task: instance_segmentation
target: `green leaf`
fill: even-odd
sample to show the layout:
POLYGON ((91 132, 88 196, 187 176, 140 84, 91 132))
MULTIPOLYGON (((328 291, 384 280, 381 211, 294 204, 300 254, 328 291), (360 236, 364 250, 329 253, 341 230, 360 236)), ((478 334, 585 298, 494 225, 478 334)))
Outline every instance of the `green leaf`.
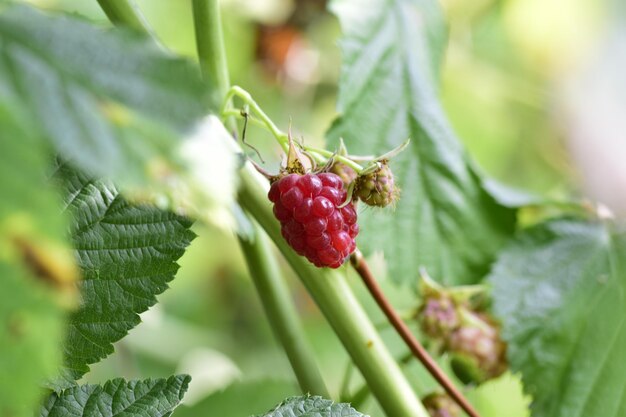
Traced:
POLYGON ((191 221, 181 216, 146 205, 132 205, 122 198, 114 185, 108 181, 94 180, 73 170, 67 165, 59 165, 55 176, 65 187, 65 205, 73 217, 70 231, 83 279, 80 286, 82 301, 80 308, 70 318, 68 335, 65 346, 65 363, 69 377, 76 379, 88 371, 87 365, 98 361, 113 352, 113 343, 119 340, 140 322, 139 315, 157 302, 155 296, 168 288, 167 283, 172 280, 179 267, 176 261, 180 258, 195 235, 190 229, 191 221))
POLYGON ((78 417, 87 416, 110 417, 163 417, 171 415, 182 399, 191 378, 187 375, 178 375, 165 379, 149 379, 142 381, 131 381, 127 382, 122 379, 116 379, 109 381, 103 385, 90 385, 76 386, 65 390, 59 393, 52 393, 43 406, 38 416, 43 417, 78 417))
POLYGON ((287 396, 297 394, 298 390, 295 382, 283 381, 262 380, 258 381, 235 382, 222 391, 211 394, 197 403, 190 406, 181 406, 176 413, 176 417, 217 416, 229 416, 238 417, 248 416, 261 410, 269 408, 287 396), (245 397, 245 401, 240 400, 245 397))
POLYGON ((30 122, 16 108, 13 103, 3 101, 0 95, 0 189, 2 197, 0 201, 0 230, 7 235, 13 228, 13 233, 36 232, 51 239, 60 239, 65 234, 66 222, 64 218, 59 215, 61 203, 54 190, 48 186, 46 178, 46 171, 48 167, 48 153, 45 145, 29 127, 30 122))
POLYGON ((17 265, 0 261, 0 274, 2 281, 0 289, 0 373, 0 416, 30 417, 43 393, 40 384, 44 379, 52 377, 61 363, 61 349, 65 319, 64 310, 55 302, 50 290, 36 281, 28 269, 17 265))
POLYGON ((508 356, 513 370, 521 372, 525 390, 533 396, 532 410, 535 417, 574 417, 591 416, 614 417, 626 415, 626 386, 624 382, 626 371, 623 358, 626 345, 626 233, 610 225, 571 219, 558 219, 537 226, 522 233, 500 256, 489 278, 493 286, 494 310, 503 321, 504 337, 509 345, 508 356))
POLYGON ((300 396, 288 398, 270 411, 256 417, 368 417, 352 408, 349 404, 341 403, 334 403, 333 401, 324 399, 318 396, 300 396))
POLYGON ((109 176, 122 185, 141 185, 153 183, 172 170, 183 170, 175 151, 179 137, 204 116, 210 107, 209 92, 200 79, 198 69, 189 62, 170 56, 150 40, 133 32, 120 30, 106 31, 74 18, 49 15, 24 6, 11 7, 0 15, 0 93, 22 102, 30 117, 53 143, 57 151, 85 171, 97 176, 109 176))
POLYGON ((55 374, 62 359, 61 346, 66 315, 65 311, 72 303, 72 284, 76 276, 73 259, 65 237, 65 220, 60 214, 60 202, 45 179, 46 155, 45 149, 28 128, 28 124, 1 102, 0 105, 0 204, 0 416, 31 417, 43 394, 39 383, 55 374))
POLYGON ((416 283, 420 266, 426 267, 432 276, 449 284, 474 283, 486 274, 496 252, 514 230, 515 211, 496 202, 483 185, 483 181, 456 137, 443 111, 437 94, 436 77, 433 73, 433 57, 441 53, 443 37, 431 35, 438 32, 431 25, 442 25, 441 19, 430 19, 437 9, 437 0, 334 0, 332 10, 339 17, 344 34, 341 42, 343 62, 338 103, 339 116, 327 135, 334 144, 342 136, 351 154, 381 155, 411 137, 410 148, 392 160, 391 166, 403 193, 395 209, 360 211, 361 232, 358 243, 367 252, 383 248, 391 275, 396 282, 416 283))

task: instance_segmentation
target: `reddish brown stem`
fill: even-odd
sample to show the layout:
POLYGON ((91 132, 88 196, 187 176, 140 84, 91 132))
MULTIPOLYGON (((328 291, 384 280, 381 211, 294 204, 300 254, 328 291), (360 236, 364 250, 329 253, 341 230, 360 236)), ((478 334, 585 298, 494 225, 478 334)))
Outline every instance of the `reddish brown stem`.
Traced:
POLYGON ((372 274, 361 252, 357 249, 351 257, 351 264, 360 276, 371 294, 392 325, 407 345, 413 354, 445 390, 456 403, 471 417, 480 417, 478 413, 460 391, 455 387, 453 383, 432 358, 418 340, 417 340, 386 298, 376 280, 372 274))

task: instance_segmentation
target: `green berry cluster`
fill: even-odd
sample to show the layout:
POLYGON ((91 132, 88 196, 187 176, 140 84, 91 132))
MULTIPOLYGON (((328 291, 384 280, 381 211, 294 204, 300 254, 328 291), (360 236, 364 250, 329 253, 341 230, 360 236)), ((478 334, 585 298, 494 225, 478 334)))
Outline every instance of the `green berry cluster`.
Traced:
POLYGON ((378 165, 377 169, 358 177, 355 184, 354 196, 362 201, 367 205, 379 207, 385 207, 396 202, 399 196, 399 191, 395 184, 394 177, 387 161, 381 161, 378 165))
POLYGON ((501 340, 499 327, 491 317, 483 313, 468 312, 465 313, 470 317, 464 323, 452 332, 447 343, 447 349, 450 354, 452 369, 462 382, 469 384, 473 383, 478 384, 502 375, 507 370, 506 351, 506 344, 501 340))
POLYGON ((500 325, 484 310, 484 306, 477 305, 466 292, 467 286, 461 292, 454 288, 444 288, 427 277, 421 285, 422 302, 417 311, 416 317, 422 331, 438 348, 441 353, 448 353, 452 369, 462 382, 466 384, 478 384, 497 377, 507 370, 506 345, 500 337, 500 325))

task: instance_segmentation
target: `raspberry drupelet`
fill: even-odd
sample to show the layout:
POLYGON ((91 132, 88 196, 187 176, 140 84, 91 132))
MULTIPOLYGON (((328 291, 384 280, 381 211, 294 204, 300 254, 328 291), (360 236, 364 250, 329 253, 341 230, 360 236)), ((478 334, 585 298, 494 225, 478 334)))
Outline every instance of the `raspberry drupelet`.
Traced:
POLYGON ((317 267, 339 268, 356 247, 355 239, 358 233, 357 215, 352 202, 339 209, 346 198, 344 184, 339 176, 331 173, 321 173, 317 174, 288 174, 273 183, 267 196, 274 204, 274 214, 281 224, 281 233, 292 248, 299 254, 305 257, 317 267))

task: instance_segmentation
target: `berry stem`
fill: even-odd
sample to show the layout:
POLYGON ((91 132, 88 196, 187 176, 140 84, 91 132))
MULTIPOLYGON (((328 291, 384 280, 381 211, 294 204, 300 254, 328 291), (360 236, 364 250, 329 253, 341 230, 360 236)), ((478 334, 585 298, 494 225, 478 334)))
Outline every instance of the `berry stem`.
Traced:
POLYGON ((372 274, 363 256, 357 248, 351 257, 351 264, 362 279, 370 293, 393 326, 415 356, 446 391, 470 417, 480 417, 478 413, 469 402, 457 388, 420 343, 414 336, 387 299, 372 274))
MULTIPOLYGON (((249 92, 238 86, 232 86, 226 94, 221 111, 221 118, 232 117, 244 117, 241 111, 228 108, 228 104, 233 97, 237 97, 250 107, 257 117, 249 115, 247 116, 250 123, 266 128, 275 138, 285 153, 288 152, 288 146, 289 137, 285 132, 281 131, 265 112, 261 108, 252 97, 249 92)), ((361 165, 346 157, 327 150, 304 145, 299 145, 306 151, 321 165, 326 164, 331 157, 348 166, 359 173, 365 169, 361 165)))
POLYGON ((251 276, 262 303, 264 309, 275 335, 282 345, 290 362, 303 393, 323 396, 328 398, 329 394, 319 370, 313 353, 302 328, 297 312, 281 274, 275 255, 272 251, 266 234, 255 221, 251 219, 253 226, 253 236, 237 235, 251 276))
POLYGON ((304 147, 309 153, 313 153, 318 154, 321 158, 325 158, 324 163, 328 162, 329 159, 332 158, 348 166, 354 170, 359 175, 365 168, 361 165, 350 159, 344 156, 334 152, 329 151, 325 149, 318 148, 304 145, 304 147))
MULTIPOLYGON (((265 232, 251 219, 256 234, 251 240, 238 235, 240 245, 258 293, 272 328, 285 351, 303 393, 313 393, 328 397, 329 395, 318 367, 312 350, 307 341, 293 303, 289 296, 284 279, 273 255, 265 232)), ((218 86, 220 94, 223 98, 222 111, 230 109, 232 97, 220 19, 219 0, 193 0, 193 11, 199 59, 204 77, 218 86)), ((228 117, 227 123, 234 130, 236 123, 232 117, 228 117)), ((257 105, 255 111, 259 110, 257 105)))

